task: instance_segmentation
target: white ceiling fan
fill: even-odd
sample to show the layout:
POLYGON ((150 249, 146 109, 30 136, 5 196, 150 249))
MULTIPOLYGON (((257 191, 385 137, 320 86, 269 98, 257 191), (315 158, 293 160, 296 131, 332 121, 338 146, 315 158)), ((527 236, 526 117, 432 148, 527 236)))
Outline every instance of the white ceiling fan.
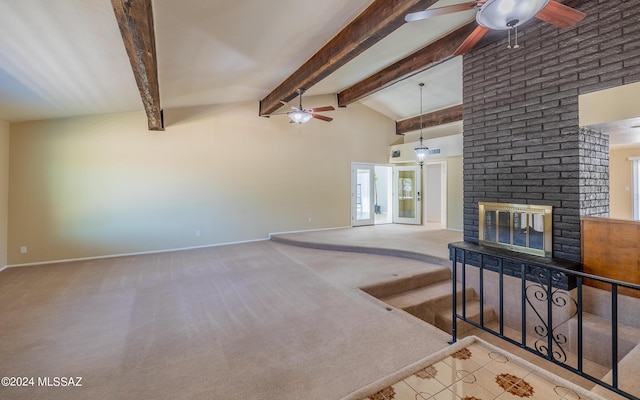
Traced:
POLYGON ((298 89, 299 101, 299 107, 296 107, 289 103, 284 101, 281 101, 282 104, 290 107, 292 111, 288 112, 287 114, 291 120, 291 123, 303 124, 314 118, 324 121, 329 122, 333 120, 332 118, 319 114, 317 112, 328 111, 332 111, 336 109, 332 106, 326 106, 307 109, 302 108, 302 96, 305 91, 304 89, 298 89))
MULTIPOLYGON (((478 0, 406 14, 405 21, 410 22, 452 13, 477 9, 476 20, 479 25, 455 51, 453 55, 461 55, 471 50, 486 34, 490 30, 508 30, 510 34, 512 30, 516 30, 516 49, 517 47, 517 28, 534 17, 560 28, 567 28, 573 26, 585 18, 586 14, 553 0, 478 0)), ((511 47, 511 41, 509 37, 509 47, 511 47)))

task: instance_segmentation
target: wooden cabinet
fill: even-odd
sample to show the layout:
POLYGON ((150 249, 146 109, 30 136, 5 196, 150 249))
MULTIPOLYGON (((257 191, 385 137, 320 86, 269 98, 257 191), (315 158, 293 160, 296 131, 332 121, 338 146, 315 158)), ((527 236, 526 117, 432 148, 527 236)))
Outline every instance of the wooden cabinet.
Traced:
MULTIPOLYGON (((606 218, 582 217, 581 222, 582 244, 582 254, 583 272, 630 283, 640 284, 640 221, 619 220, 606 218)), ((588 282, 592 286, 603 289, 610 290, 610 285, 596 282, 588 282)), ((621 289, 619 293, 640 297, 640 292, 621 289)))

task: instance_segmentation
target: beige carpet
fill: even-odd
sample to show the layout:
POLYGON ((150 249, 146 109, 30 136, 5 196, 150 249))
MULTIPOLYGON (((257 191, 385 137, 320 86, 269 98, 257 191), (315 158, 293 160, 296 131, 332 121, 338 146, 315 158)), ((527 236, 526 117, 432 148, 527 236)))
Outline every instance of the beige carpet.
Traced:
POLYGON ((450 266, 448 243, 463 241, 463 233, 445 229, 433 229, 417 225, 387 224, 380 225, 333 229, 272 235, 272 240, 294 245, 313 248, 390 255, 408 258, 446 266, 450 266))
POLYGON ((82 387, 0 387, 1 399, 339 399, 447 346, 448 335, 398 310, 387 311, 386 305, 362 293, 356 287, 383 281, 393 275, 410 275, 435 266, 412 260, 363 254, 304 249, 265 241, 255 243, 160 254, 8 269, 0 273, 0 376, 33 377, 82 377, 82 387))

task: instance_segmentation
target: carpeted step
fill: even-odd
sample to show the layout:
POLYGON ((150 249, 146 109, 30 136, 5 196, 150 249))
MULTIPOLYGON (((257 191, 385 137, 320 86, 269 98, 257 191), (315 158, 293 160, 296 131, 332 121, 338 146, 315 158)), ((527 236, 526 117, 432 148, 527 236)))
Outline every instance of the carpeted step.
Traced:
POLYGON ((413 290, 443 281, 449 281, 449 288, 451 285, 450 281, 451 275, 449 268, 440 266, 432 265, 429 269, 422 273, 414 275, 402 277, 400 276, 395 279, 359 288, 370 295, 379 299, 383 299, 396 294, 413 290))
MULTIPOLYGON (((587 313, 600 316, 611 320, 611 290, 604 290, 584 285, 583 288, 583 311, 587 313)), ((640 298, 637 298, 618 294, 617 304, 618 312, 618 319, 620 323, 635 327, 640 328, 640 298)))
POLYGON ((341 251, 373 254, 411 259, 441 266, 450 267, 451 264, 448 257, 439 256, 411 250, 407 249, 400 249, 392 247, 386 247, 378 243, 374 244, 360 243, 333 242, 327 241, 317 241, 306 239, 300 235, 280 234, 271 234, 270 240, 280 243, 295 246, 324 250, 341 251))
MULTIPOLYGON (((452 319, 451 306, 447 309, 436 313, 435 318, 435 326, 448 333, 451 333, 452 323, 452 319)), ((480 302, 476 300, 467 300, 466 305, 466 319, 478 323, 480 322, 480 302)), ((492 307, 488 304, 484 304, 484 321, 485 325, 496 319, 496 314, 492 307)), ((468 331, 474 328, 474 326, 463 322, 459 320, 457 326, 458 335, 461 336, 468 331)), ((458 303, 457 310, 458 315, 462 315, 462 305, 458 303)))
MULTIPOLYGON (((382 301, 396 308, 401 309, 435 326, 435 317, 437 312, 451 309, 452 295, 452 284, 450 279, 426 286, 381 298, 382 301)), ((467 299, 474 299, 475 293, 471 287, 467 287, 467 299)), ((458 286, 457 292, 457 296, 461 302, 462 294, 462 289, 458 286)))
MULTIPOLYGON (((638 372, 640 369, 640 344, 632 349, 621 361, 620 359, 618 374, 618 382, 619 388, 637 397, 640 396, 640 380, 638 380, 638 372)), ((621 398, 619 399, 623 399, 623 396, 615 397, 611 392, 597 385, 591 391, 610 400, 621 398)), ((611 383, 612 379, 612 372, 610 372, 602 379, 606 382, 611 383)))
MULTIPOLYGON (((600 316, 587 313, 583 313, 583 349, 585 358, 602 365, 607 366, 611 366, 611 320, 600 316)), ((640 343, 640 328, 634 326, 630 326, 622 323, 618 323, 618 348, 619 360, 624 357, 640 343)), ((568 323, 569 328, 570 348, 572 352, 577 352, 577 317, 573 317, 568 323)))

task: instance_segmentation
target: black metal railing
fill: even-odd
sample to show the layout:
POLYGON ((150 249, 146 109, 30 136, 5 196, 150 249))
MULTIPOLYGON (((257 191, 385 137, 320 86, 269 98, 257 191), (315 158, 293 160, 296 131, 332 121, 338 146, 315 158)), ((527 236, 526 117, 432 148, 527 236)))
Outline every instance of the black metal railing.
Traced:
MULTIPOLYGON (((499 337, 597 384, 632 400, 639 400, 638 393, 632 394, 620 388, 619 380, 620 345, 618 304, 621 292, 632 292, 640 298, 640 286, 580 272, 580 265, 533 257, 464 242, 449 244, 453 278, 452 315, 452 343, 457 340, 459 320, 499 337), (591 287, 595 281, 609 288, 604 293, 610 292, 610 318, 605 318, 610 324, 610 378, 608 383, 585 368, 585 357, 584 339, 585 332, 583 302, 586 279, 591 287), (479 305, 479 315, 469 315, 466 292, 468 287, 476 289, 479 305), (499 320, 486 321, 484 305, 491 305, 499 320), (505 301, 509 301, 509 315, 505 314, 505 301), (511 335, 504 334, 508 325, 511 335), (491 285, 488 296, 486 285, 491 285)), ((603 338, 598 337, 594 339, 604 347, 609 345, 602 342, 603 338)))

